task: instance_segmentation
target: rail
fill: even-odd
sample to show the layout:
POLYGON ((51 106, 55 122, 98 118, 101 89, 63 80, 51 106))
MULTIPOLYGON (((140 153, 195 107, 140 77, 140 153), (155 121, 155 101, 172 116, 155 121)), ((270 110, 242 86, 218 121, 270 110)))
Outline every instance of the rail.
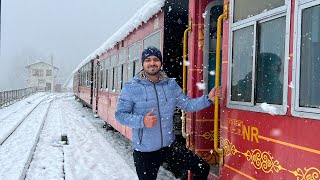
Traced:
MULTIPOLYGON (((228 17, 229 5, 230 4, 226 3, 224 5, 224 13, 219 16, 217 24, 217 33, 216 52, 216 70, 215 83, 215 87, 220 86, 220 61, 221 41, 221 35, 223 19, 227 19, 228 17)), ((223 165, 223 153, 224 153, 222 148, 219 148, 219 137, 218 139, 219 133, 219 116, 218 118, 219 112, 219 100, 218 96, 215 96, 214 98, 215 102, 214 109, 214 147, 215 151, 219 154, 219 162, 220 166, 223 165)))
MULTIPOLYGON (((190 18, 188 28, 184 31, 183 46, 183 86, 182 90, 186 95, 187 91, 187 73, 186 66, 187 54, 188 32, 190 32, 192 29, 192 21, 190 18)), ((181 118, 182 122, 182 136, 185 138, 190 135, 186 133, 186 113, 183 109, 181 118)))
POLYGON ((0 108, 2 108, 6 106, 8 106, 19 100, 20 100, 36 92, 37 92, 38 88, 36 87, 30 87, 28 88, 18 89, 14 90, 2 91, 0 93, 0 108))

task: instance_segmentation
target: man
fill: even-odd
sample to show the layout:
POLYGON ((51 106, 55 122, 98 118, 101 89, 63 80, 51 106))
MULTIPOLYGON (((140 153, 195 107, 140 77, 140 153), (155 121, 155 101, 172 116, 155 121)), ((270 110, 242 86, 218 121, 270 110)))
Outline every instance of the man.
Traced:
POLYGON ((154 47, 148 47, 142 53, 142 64, 143 68, 133 79, 125 84, 121 92, 115 116, 117 121, 124 125, 132 128, 132 142, 134 150, 133 154, 134 162, 138 176, 140 180, 149 180, 156 179, 159 168, 164 162, 175 164, 184 170, 191 170, 195 179, 207 179, 210 168, 209 164, 191 151, 175 142, 175 137, 173 127, 174 125, 173 118, 176 106, 188 112, 195 112, 210 106, 214 100, 215 95, 221 97, 221 87, 213 88, 208 95, 204 95, 198 98, 191 99, 183 93, 181 88, 174 79, 168 78, 165 72, 161 70, 162 64, 162 56, 160 51, 154 47))

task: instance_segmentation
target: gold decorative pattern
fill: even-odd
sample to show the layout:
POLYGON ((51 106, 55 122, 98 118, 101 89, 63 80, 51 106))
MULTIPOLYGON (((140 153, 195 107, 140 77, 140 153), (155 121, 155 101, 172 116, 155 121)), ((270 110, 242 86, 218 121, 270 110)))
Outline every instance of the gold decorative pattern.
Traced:
POLYGON ((222 147, 224 150, 224 155, 227 156, 235 155, 235 154, 239 153, 239 152, 231 142, 227 139, 223 141, 222 139, 221 141, 222 137, 220 140, 221 143, 220 143, 222 147))
POLYGON ((206 132, 203 134, 197 136, 199 136, 205 138, 207 140, 213 141, 214 139, 214 131, 212 130, 213 131, 206 132))
POLYGON ((245 153, 241 153, 248 159, 246 160, 251 161, 251 164, 257 169, 261 170, 266 173, 274 172, 278 172, 283 169, 279 163, 279 161, 277 160, 273 160, 273 158, 270 153, 271 152, 262 152, 258 149, 253 149, 255 150, 247 150, 247 152, 245 153))
POLYGON ((295 171, 288 171, 290 172, 296 176, 297 178, 297 180, 319 180, 320 178, 320 170, 316 168, 312 167, 313 168, 308 168, 307 170, 306 166, 303 171, 301 168, 299 168, 295 171))
POLYGON ((246 152, 240 152, 240 151, 236 149, 235 145, 233 145, 231 141, 227 139, 220 138, 220 142, 221 146, 224 150, 224 156, 232 156, 238 154, 240 154, 246 157, 247 161, 250 161, 252 165, 253 165, 255 169, 261 170, 265 173, 277 173, 280 171, 286 171, 292 174, 296 177, 297 180, 320 180, 320 171, 319 169, 314 167, 306 168, 306 167, 303 169, 299 168, 293 171, 287 169, 281 166, 280 162, 279 161, 274 159, 270 152, 264 151, 262 151, 258 149, 247 150, 246 152))

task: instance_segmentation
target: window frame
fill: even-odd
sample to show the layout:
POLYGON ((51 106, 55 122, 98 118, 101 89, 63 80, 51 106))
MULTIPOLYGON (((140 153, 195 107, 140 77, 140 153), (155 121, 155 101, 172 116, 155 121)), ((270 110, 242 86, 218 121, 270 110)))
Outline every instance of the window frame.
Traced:
POLYGON ((300 68, 301 61, 300 57, 301 53, 301 37, 302 29, 300 25, 301 25, 302 21, 302 11, 308 8, 310 8, 314 6, 320 5, 320 0, 313 0, 315 1, 307 0, 301 0, 295 4, 295 9, 298 9, 296 10, 294 15, 296 20, 295 22, 294 29, 294 37, 293 52, 294 56, 293 57, 293 68, 292 72, 293 74, 292 79, 292 83, 294 87, 292 90, 291 105, 291 111, 293 116, 306 118, 310 118, 320 120, 320 108, 301 107, 299 106, 300 80, 300 68))
MULTIPOLYGON (((283 83, 283 99, 281 105, 274 104, 270 104, 278 109, 278 115, 285 115, 287 111, 287 107, 288 83, 288 62, 289 52, 290 25, 291 0, 286 0, 284 5, 268 11, 248 18, 237 22, 233 24, 233 18, 229 18, 229 24, 230 26, 228 34, 229 38, 228 42, 230 46, 228 50, 228 55, 229 59, 228 66, 228 78, 227 85, 228 83, 227 94, 227 107, 229 108, 243 110, 258 112, 267 113, 259 106, 263 103, 255 103, 256 75, 257 70, 256 69, 257 46, 256 45, 257 39, 258 25, 264 22, 266 22, 282 17, 286 17, 285 32, 284 62, 283 83), (231 99, 232 69, 233 45, 233 35, 234 31, 250 26, 253 26, 254 35, 253 44, 253 60, 252 83, 251 102, 247 102, 233 101, 231 99)), ((230 5, 230 17, 233 17, 234 3, 235 0, 231 0, 230 5)))
MULTIPOLYGON (((221 5, 223 6, 223 0, 216 0, 218 1, 213 1, 208 4, 205 10, 205 12, 210 13, 204 17, 204 39, 203 58, 203 63, 206 68, 203 69, 203 78, 204 82, 208 82, 209 80, 209 50, 210 46, 209 42, 210 36, 210 17, 211 19, 210 12, 211 10, 214 6, 221 5)), ((210 84, 206 84, 206 89, 204 90, 204 94, 208 94, 208 91, 211 89, 208 89, 209 85, 210 84)), ((221 85, 221 82, 220 83, 221 85)))
MULTIPOLYGON (((160 51, 162 51, 162 47, 161 46, 162 42, 162 38, 161 38, 162 36, 161 31, 162 33, 162 29, 157 30, 159 31, 154 31, 154 32, 149 34, 149 35, 142 39, 142 49, 144 49, 150 45, 146 46, 145 45, 145 40, 146 40, 153 36, 153 35, 157 35, 155 34, 159 33, 159 46, 157 47, 155 46, 157 49, 158 47, 160 51)), ((155 45, 151 45, 153 46, 155 45)))
MULTIPOLYGON (((129 64, 132 64, 132 77, 127 77, 127 80, 131 80, 135 75, 135 74, 139 72, 135 72, 136 70, 135 63, 139 64, 141 57, 141 52, 140 54, 141 48, 142 43, 140 41, 136 41, 138 42, 135 42, 128 46, 128 63, 127 67, 129 67, 129 64), (139 49, 138 56, 139 57, 129 57, 130 53, 130 48, 135 47, 133 46, 137 46, 138 51, 139 49)), ((141 69, 140 67, 142 66, 139 66, 139 69, 141 69)))
POLYGON ((108 91, 109 85, 109 78, 111 77, 109 77, 111 60, 110 57, 108 57, 104 59, 105 64, 104 62, 105 67, 104 72, 105 76, 104 83, 105 83, 104 90, 107 91, 108 91))
POLYGON ((100 68, 98 78, 99 76, 99 86, 98 90, 101 91, 104 89, 104 61, 101 61, 100 64, 100 68))
POLYGON ((127 51, 128 53, 127 48, 122 48, 122 49, 118 51, 118 63, 116 67, 117 67, 118 79, 117 87, 116 91, 119 92, 120 92, 123 87, 124 83, 126 82, 127 76, 126 64, 128 56, 127 51), (125 59, 120 59, 121 57, 125 59), (119 76, 120 74, 120 78, 119 76))
POLYGON ((117 89, 118 84, 117 79, 117 72, 118 58, 117 53, 115 53, 110 56, 110 59, 111 63, 110 61, 111 77, 111 82, 110 80, 111 85, 109 90, 110 92, 114 92, 115 93, 117 89), (113 59, 114 61, 114 62, 112 61, 113 59))

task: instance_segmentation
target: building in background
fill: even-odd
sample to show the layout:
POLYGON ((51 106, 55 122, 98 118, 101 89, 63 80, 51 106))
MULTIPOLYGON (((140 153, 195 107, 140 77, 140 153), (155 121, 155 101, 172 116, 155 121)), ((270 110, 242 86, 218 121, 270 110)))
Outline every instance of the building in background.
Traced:
POLYGON ((26 66, 27 72, 27 87, 38 87, 39 91, 47 91, 54 92, 54 91, 56 84, 56 77, 59 69, 56 67, 50 64, 40 61, 41 62, 34 63, 26 66))

